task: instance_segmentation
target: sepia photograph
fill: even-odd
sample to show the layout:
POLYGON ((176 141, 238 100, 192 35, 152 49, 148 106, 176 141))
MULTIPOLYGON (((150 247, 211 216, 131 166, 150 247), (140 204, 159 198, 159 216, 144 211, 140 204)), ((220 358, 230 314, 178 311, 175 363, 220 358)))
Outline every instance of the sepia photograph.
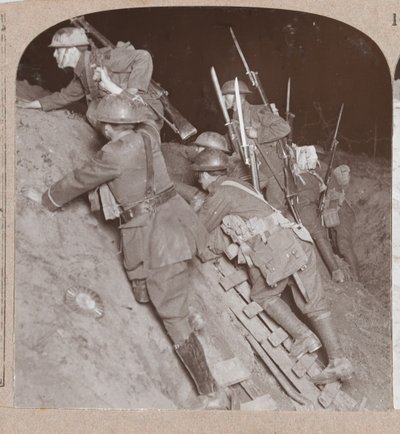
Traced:
POLYGON ((15 324, 14 401, 17 408, 240 410, 251 411, 385 411, 393 408, 391 270, 392 154, 392 115, 400 106, 400 81, 396 80, 393 95, 391 70, 380 48, 369 36, 341 21, 310 13, 257 7, 176 7, 122 8, 71 17, 45 30, 30 41, 19 62, 16 76, 15 273, 15 324))

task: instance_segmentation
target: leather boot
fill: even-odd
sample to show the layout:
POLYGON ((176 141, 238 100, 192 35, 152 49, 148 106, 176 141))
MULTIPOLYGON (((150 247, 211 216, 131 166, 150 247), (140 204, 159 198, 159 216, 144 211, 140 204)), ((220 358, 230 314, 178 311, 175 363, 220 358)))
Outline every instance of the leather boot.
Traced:
POLYGON ((321 255, 332 276, 332 278, 336 283, 340 283, 344 282, 345 278, 343 271, 339 267, 333 252, 332 247, 328 239, 324 237, 320 237, 314 239, 314 240, 321 255))
POLYGON ((308 352, 311 353, 321 348, 321 343, 317 337, 304 323, 300 321, 285 302, 279 298, 274 298, 272 302, 265 304, 264 308, 268 315, 288 333, 291 335, 294 340, 290 351, 290 355, 298 359, 308 352))
POLYGON ((336 332, 334 328, 330 312, 327 312, 316 318, 311 318, 316 331, 325 347, 329 361, 328 365, 320 374, 313 377, 310 379, 316 384, 326 384, 338 381, 346 381, 352 378, 354 373, 354 369, 350 361, 344 357, 343 351, 336 332))
POLYGON ((199 394, 202 395, 208 395, 214 393, 216 389, 216 383, 208 366, 203 348, 200 342, 194 333, 191 333, 187 340, 180 344, 175 344, 174 347, 177 354, 189 372, 195 383, 199 394))

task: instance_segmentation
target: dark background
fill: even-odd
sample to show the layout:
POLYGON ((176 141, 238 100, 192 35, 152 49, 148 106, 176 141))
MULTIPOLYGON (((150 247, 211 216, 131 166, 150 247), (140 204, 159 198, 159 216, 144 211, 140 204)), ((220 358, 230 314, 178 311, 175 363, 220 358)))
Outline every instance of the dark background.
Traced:
MULTIPOLYGON (((171 101, 200 131, 213 130, 225 133, 225 128, 210 76, 210 67, 214 64, 221 83, 236 76, 247 81, 243 66, 230 36, 229 26, 233 27, 251 70, 257 71, 270 101, 276 103, 281 114, 285 114, 287 79, 292 78, 291 111, 295 113, 294 136, 295 143, 329 145, 329 138, 334 128, 341 103, 345 105, 339 137, 341 148, 349 151, 391 158, 392 90, 390 72, 382 52, 370 38, 357 30, 338 21, 311 14, 280 10, 251 8, 169 7, 126 9, 89 14, 86 19, 113 42, 129 40, 137 48, 147 49, 153 55, 154 65, 153 77, 169 91, 171 101)), ((65 86, 72 77, 72 72, 58 69, 51 49, 47 48, 53 34, 59 28, 70 24, 66 21, 45 31, 32 41, 22 56, 18 74, 18 79, 28 79, 33 85, 38 83, 53 91, 65 86)), ((163 140, 178 140, 167 127, 163 128, 163 140)), ((261 103, 256 90, 248 100, 253 103, 261 103)))

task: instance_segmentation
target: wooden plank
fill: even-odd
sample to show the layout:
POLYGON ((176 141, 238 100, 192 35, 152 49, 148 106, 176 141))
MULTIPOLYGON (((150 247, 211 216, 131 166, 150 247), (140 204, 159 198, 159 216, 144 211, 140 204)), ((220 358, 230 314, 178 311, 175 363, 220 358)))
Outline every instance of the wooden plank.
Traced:
POLYGON ((280 327, 276 329, 275 329, 271 335, 269 336, 269 340, 271 344, 275 347, 276 347, 282 344, 285 340, 289 338, 289 337, 285 330, 280 327))
MULTIPOLYGON (((333 405, 337 410, 342 411, 348 411, 357 410, 356 406, 358 405, 357 401, 352 398, 351 396, 344 392, 345 391, 340 390, 338 394, 336 396, 333 402, 333 405)), ((360 407, 363 403, 363 402, 361 402, 360 407)), ((366 401, 364 401, 365 406, 366 401)), ((359 411, 361 408, 358 408, 359 411)))
POLYGON ((251 319, 252 318, 259 314, 259 313, 263 311, 263 309, 259 304, 255 302, 251 302, 250 304, 245 305, 243 311, 247 317, 251 319))
POLYGON ((314 364, 317 357, 316 353, 312 354, 308 354, 308 353, 302 356, 296 363, 292 369, 293 371, 299 378, 304 376, 311 367, 314 364))
POLYGON ((251 372, 247 368, 243 366, 242 362, 238 358, 234 357, 227 360, 220 361, 213 366, 211 368, 212 373, 219 386, 223 387, 227 387, 241 382, 251 377, 251 372))
POLYGON ((326 409, 327 408, 332 404, 338 393, 341 387, 341 383, 337 382, 333 383, 332 383, 325 385, 318 399, 319 403, 326 409))
POLYGON ((268 341, 269 333, 258 318, 249 319, 242 313, 242 306, 243 302, 236 293, 229 293, 227 298, 229 306, 236 316, 246 329, 250 332, 280 369, 294 386, 300 392, 316 405, 318 402, 318 397, 320 393, 319 389, 305 378, 297 378, 292 371, 294 361, 290 359, 285 350, 281 347, 274 348, 268 341))
POLYGON ((248 276, 246 272, 243 270, 238 270, 228 275, 227 275, 223 278, 219 282, 225 291, 229 290, 235 286, 247 280, 248 276))
MULTIPOLYGON (((339 390, 331 405, 332 406, 340 410, 349 410, 353 409, 357 406, 357 402, 343 391, 339 390)), ((220 258, 215 267, 210 267, 215 270, 215 275, 224 276, 225 274, 230 274, 237 269, 225 258, 220 258)), ((246 281, 234 287, 237 296, 242 303, 250 302, 250 284, 246 281)), ((280 327, 264 312, 261 312, 256 319, 260 318, 265 327, 264 328, 269 337, 268 331, 273 332, 280 327)), ((319 374, 323 368, 318 360, 307 370, 307 376, 303 376, 305 381, 310 377, 319 374)), ((283 345, 278 347, 284 352, 283 347, 289 352, 292 342, 290 337, 283 342, 283 345)), ((254 336, 261 343, 265 338, 265 332, 258 330, 254 336)), ((308 380, 308 383, 319 393, 319 388, 308 380)), ((210 283, 214 283, 208 273, 204 273, 210 282, 210 283)))
POLYGON ((240 405, 240 409, 242 410, 249 411, 272 411, 277 410, 277 405, 276 403, 271 396, 267 394, 259 397, 253 400, 246 403, 240 405))

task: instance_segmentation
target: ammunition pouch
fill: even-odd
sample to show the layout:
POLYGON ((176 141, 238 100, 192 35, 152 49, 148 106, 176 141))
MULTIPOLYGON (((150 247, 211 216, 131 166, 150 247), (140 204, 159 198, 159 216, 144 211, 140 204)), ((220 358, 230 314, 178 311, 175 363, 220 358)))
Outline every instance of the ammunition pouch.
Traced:
MULTIPOLYGON (((246 259, 248 265, 257 267, 261 272, 268 286, 272 287, 276 286, 278 282, 305 268, 308 262, 308 258, 298 238, 302 233, 294 230, 295 225, 291 223, 279 213, 274 213, 267 217, 250 219, 246 222, 237 216, 226 216, 223 220, 222 228, 226 234, 230 236, 233 242, 239 245, 239 251, 246 259)), ((231 250, 226 253, 228 257, 232 257, 231 250)))
POLYGON ((340 224, 340 220, 338 212, 338 208, 325 208, 322 213, 323 225, 327 228, 332 228, 337 226, 340 224))

